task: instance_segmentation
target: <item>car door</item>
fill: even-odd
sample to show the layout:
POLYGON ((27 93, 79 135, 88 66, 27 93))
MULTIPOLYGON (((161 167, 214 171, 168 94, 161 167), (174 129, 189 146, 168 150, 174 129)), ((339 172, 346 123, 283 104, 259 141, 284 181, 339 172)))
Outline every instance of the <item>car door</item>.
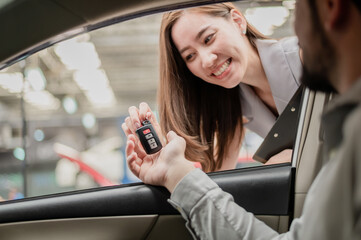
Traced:
MULTIPOLYGON (((79 190, 1 202, 0 207, 0 238, 5 239, 144 239, 188 239, 192 238, 185 226, 185 222, 178 212, 167 201, 169 193, 165 188, 138 183, 134 183, 79 190)), ((309 187, 320 167, 319 150, 322 145, 322 130, 319 126, 319 117, 330 96, 327 96, 307 90, 303 94, 297 117, 298 121, 294 126, 295 138, 292 163, 253 167, 210 173, 208 174, 223 190, 232 194, 236 203, 254 214, 272 228, 281 233, 287 231, 292 218, 299 216, 309 187)), ((75 1, 23 1, 6 5, 0 12, 0 21, 3 27, 6 22, 6 33, 0 42, 4 51, 0 51, 1 68, 6 67, 30 55, 55 43, 80 33, 90 31, 115 23, 173 9, 195 6, 199 4, 213 3, 218 1, 139 1, 75 1), (34 10, 29 13, 29 8, 34 10), (11 47, 6 47, 7 42, 11 47)), ((24 132, 24 139, 28 138, 24 132)))
MULTIPOLYGON (((0 235, 7 239, 46 239, 50 236, 54 239, 68 238, 69 239, 184 239, 191 238, 179 213, 168 204, 169 194, 165 188, 146 185, 138 183, 107 187, 98 189, 78 191, 7 202, 1 204, 0 209, 1 216, 0 235)), ((286 164, 240 169, 208 174, 223 190, 232 194, 236 202, 274 229, 280 232, 287 231, 290 222, 294 216, 299 214, 310 183, 318 171, 316 156, 307 151, 298 151, 299 155, 306 160, 296 162, 299 168, 286 164), (308 167, 299 167, 304 164, 308 167)), ((307 105, 304 109, 303 114, 308 115, 309 107, 324 103, 325 97, 311 94, 304 101, 307 105)), ((308 127, 305 122, 303 128, 313 128, 311 132, 303 131, 302 135, 314 135, 317 131, 317 114, 313 113, 314 117, 308 119, 308 127)), ((305 139, 299 145, 309 145, 313 136, 301 136, 305 139)))

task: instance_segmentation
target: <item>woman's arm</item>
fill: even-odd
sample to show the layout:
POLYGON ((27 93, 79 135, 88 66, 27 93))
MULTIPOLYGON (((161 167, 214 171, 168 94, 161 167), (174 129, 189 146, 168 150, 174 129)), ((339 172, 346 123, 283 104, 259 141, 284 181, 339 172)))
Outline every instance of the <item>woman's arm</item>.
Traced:
POLYGON ((241 134, 241 128, 242 127, 238 126, 235 132, 235 134, 229 146, 228 151, 227 157, 225 158, 222 165, 220 169, 218 169, 219 171, 224 170, 228 170, 233 169, 236 167, 238 160, 240 150, 244 136, 244 132, 243 130, 241 134), (242 133, 242 137, 241 135, 242 133))

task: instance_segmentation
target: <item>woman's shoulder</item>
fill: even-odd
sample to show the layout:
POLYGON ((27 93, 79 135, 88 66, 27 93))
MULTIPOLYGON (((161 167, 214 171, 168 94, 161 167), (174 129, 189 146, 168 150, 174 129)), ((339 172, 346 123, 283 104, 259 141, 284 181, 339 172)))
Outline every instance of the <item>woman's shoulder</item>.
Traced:
POLYGON ((287 37, 279 39, 278 41, 282 47, 285 53, 286 52, 297 52, 299 51, 298 38, 295 36, 289 36, 291 37, 287 37))
MULTIPOLYGON (((294 36, 286 37, 279 39, 260 39, 256 41, 257 48, 261 59, 262 63, 269 63, 269 62, 273 63, 271 70, 274 68, 275 62, 281 65, 287 63, 291 69, 292 73, 297 73, 297 80, 300 73, 302 64, 300 59, 299 52, 298 38, 294 36)), ((263 64, 266 71, 267 69, 268 64, 263 64)))
POLYGON ((291 52, 297 52, 299 51, 298 38, 295 36, 288 36, 290 37, 286 37, 279 39, 257 39, 255 42, 257 47, 259 51, 279 51, 281 50, 286 53, 291 52))

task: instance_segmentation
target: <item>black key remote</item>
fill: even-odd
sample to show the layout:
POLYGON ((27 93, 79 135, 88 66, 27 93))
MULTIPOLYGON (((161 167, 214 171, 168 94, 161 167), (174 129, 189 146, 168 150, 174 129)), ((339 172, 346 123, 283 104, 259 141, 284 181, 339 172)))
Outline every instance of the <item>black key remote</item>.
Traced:
POLYGON ((162 145, 150 121, 146 120, 142 122, 143 126, 142 126, 136 130, 136 132, 141 142, 143 147, 147 154, 153 154, 161 150, 162 146, 162 145))

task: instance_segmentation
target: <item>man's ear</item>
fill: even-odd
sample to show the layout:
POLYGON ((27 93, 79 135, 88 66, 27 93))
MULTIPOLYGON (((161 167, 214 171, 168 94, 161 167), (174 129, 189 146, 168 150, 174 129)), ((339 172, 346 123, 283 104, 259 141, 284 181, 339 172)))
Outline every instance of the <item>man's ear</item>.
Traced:
POLYGON ((236 23, 239 28, 241 32, 245 33, 247 29, 247 22, 245 18, 242 13, 241 13, 236 9, 232 9, 230 12, 231 19, 236 23))
POLYGON ((330 30, 337 29, 343 26, 347 19, 350 4, 348 0, 320 0, 319 3, 318 10, 319 8, 321 19, 322 17, 324 18, 319 20, 323 23, 326 30, 330 30))

